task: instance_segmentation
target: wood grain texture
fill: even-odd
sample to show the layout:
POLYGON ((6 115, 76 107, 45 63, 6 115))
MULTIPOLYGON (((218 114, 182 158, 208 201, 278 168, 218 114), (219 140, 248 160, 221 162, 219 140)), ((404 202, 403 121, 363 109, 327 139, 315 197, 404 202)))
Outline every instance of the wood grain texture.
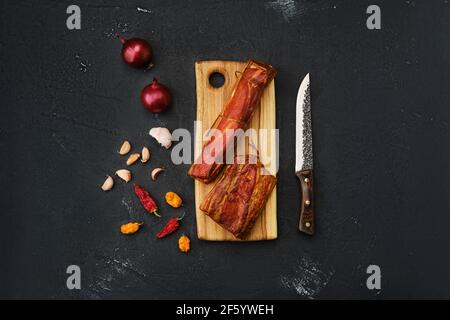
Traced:
MULTIPOLYGON (((222 61, 203 61, 195 63, 196 79, 197 107, 197 120, 202 122, 196 126, 195 149, 195 159, 200 154, 203 144, 202 136, 212 125, 222 110, 224 105, 231 94, 235 84, 238 79, 237 73, 245 67, 246 62, 222 61), (213 72, 218 72, 224 75, 225 83, 221 88, 214 88, 209 82, 209 77, 213 72)), ((198 238, 202 240, 219 241, 243 241, 236 238, 229 232, 216 223, 198 208, 215 183, 206 184, 195 180, 195 194, 197 229, 198 238)), ((277 199, 275 187, 268 200, 265 208, 256 222, 254 227, 245 241, 268 240, 277 239, 277 199)), ((261 99, 261 106, 254 112, 248 128, 259 129, 275 129, 276 124, 275 101, 275 92, 274 81, 272 81, 265 90, 261 99)), ((277 152, 275 139, 257 139, 254 143, 258 148, 261 156, 267 156, 264 162, 271 173, 276 173, 276 160, 277 152)))

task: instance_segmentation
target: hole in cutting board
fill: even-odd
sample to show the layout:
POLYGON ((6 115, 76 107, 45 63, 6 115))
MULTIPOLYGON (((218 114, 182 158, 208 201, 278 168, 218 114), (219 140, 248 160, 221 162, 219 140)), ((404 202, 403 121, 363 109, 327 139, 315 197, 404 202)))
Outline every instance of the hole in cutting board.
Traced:
POLYGON ((225 76, 221 73, 216 71, 212 73, 211 73, 209 77, 209 82, 211 86, 215 88, 219 88, 223 86, 225 82, 225 76))

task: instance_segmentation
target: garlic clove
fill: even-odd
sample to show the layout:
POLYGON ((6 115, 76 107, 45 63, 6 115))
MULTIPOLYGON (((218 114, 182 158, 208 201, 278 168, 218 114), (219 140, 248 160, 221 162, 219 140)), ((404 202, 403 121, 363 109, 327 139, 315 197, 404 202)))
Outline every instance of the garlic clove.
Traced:
POLYGON ((112 189, 114 185, 114 181, 112 177, 108 175, 106 179, 102 185, 101 188, 103 191, 108 191, 112 189))
POLYGON ((154 169, 153 169, 151 173, 151 177, 153 181, 156 181, 157 178, 161 172, 165 171, 165 169, 163 168, 156 168, 154 169))
POLYGON ((135 163, 140 157, 141 156, 140 153, 134 153, 130 155, 126 162, 127 165, 129 166, 135 163))
POLYGON ((121 155, 126 155, 129 151, 130 153, 131 147, 131 145, 129 141, 125 140, 122 144, 120 148, 119 153, 121 155))
POLYGON ((132 176, 131 172, 129 170, 123 169, 119 169, 121 170, 116 171, 116 175, 118 176, 123 180, 128 183, 131 180, 132 176))
POLYGON ((172 142, 172 136, 170 132, 167 128, 159 127, 154 127, 156 128, 152 128, 149 132, 150 136, 151 136, 156 139, 159 143, 167 149, 171 148, 172 142))
POLYGON ((141 162, 144 163, 148 162, 150 158, 150 151, 147 147, 143 147, 141 153, 141 162))

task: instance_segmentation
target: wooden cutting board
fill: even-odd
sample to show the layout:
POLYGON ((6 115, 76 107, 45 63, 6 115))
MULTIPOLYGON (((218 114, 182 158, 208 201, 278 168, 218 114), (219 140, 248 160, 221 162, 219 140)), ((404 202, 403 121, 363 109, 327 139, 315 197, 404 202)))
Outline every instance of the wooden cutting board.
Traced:
MULTIPOLYGON (((217 117, 221 112, 233 89, 238 79, 238 73, 243 70, 246 64, 245 62, 223 61, 200 61, 195 64, 197 103, 197 121, 201 121, 201 125, 197 124, 196 128, 195 147, 196 155, 200 154, 204 142, 202 138, 204 133, 212 126, 217 117), (224 85, 219 88, 212 87, 208 78, 215 72, 221 73, 225 79, 224 85)), ((229 232, 215 222, 198 208, 217 180, 209 184, 205 184, 195 180, 195 193, 197 229, 198 238, 202 240, 219 241, 243 241, 236 238, 229 232)), ((276 198, 276 186, 268 199, 266 206, 246 240, 251 241, 277 239, 276 198)), ((275 129, 276 124, 275 101, 275 92, 274 81, 272 81, 265 90, 262 97, 260 106, 253 114, 249 128, 260 129, 260 128, 275 129)), ((257 144, 260 152, 271 156, 270 164, 267 168, 270 172, 276 173, 276 139, 258 139, 257 144)))

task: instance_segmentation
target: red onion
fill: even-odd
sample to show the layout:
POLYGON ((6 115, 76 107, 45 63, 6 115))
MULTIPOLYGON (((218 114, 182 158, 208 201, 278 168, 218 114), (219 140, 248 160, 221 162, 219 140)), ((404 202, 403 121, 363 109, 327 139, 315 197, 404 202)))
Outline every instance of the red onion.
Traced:
POLYGON ((170 104, 172 99, 171 94, 168 88, 162 84, 158 83, 157 79, 154 78, 153 82, 144 88, 141 93, 141 101, 144 107, 150 111, 155 113, 159 113, 165 111, 170 104))
POLYGON ((152 67, 151 61, 152 57, 152 49, 150 45, 146 40, 138 38, 126 39, 118 35, 117 35, 123 46, 122 47, 121 55, 124 62, 133 67, 138 68, 148 68, 152 67))

